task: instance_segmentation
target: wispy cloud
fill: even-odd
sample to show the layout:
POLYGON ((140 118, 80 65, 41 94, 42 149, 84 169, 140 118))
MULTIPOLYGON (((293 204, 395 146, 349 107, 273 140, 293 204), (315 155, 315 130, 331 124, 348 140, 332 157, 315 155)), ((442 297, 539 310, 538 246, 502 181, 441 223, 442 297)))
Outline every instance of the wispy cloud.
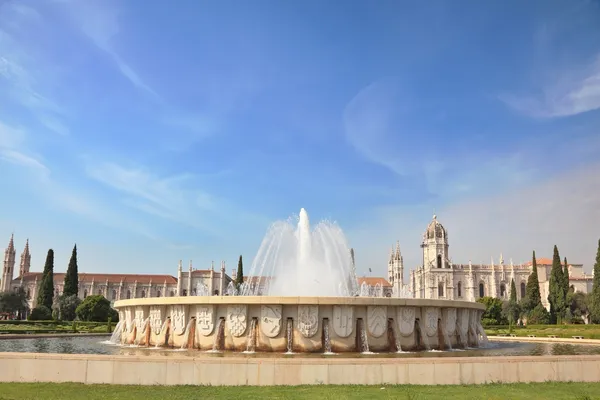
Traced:
POLYGON ((15 2, 11 2, 4 6, 6 13, 0 15, 0 78, 5 81, 7 89, 0 97, 9 98, 32 112, 45 127, 62 135, 68 134, 68 129, 61 120, 65 115, 65 110, 54 101, 51 96, 46 93, 44 81, 48 81, 46 69, 27 51, 28 46, 19 39, 20 34, 24 31, 36 29, 42 17, 36 10, 26 5, 15 2))
MULTIPOLYGON (((467 263, 470 259, 474 262, 489 262, 491 256, 497 260, 502 252, 506 261, 511 258, 516 262, 527 261, 533 249, 541 256, 550 257, 554 243, 571 262, 584 263, 587 273, 591 271, 599 237, 597 226, 590 221, 600 221, 600 180, 595 178, 600 172, 600 164, 596 163, 564 173, 548 180, 530 186, 527 190, 511 191, 492 196, 481 196, 435 209, 438 218, 449 231, 450 255, 455 263, 467 263)), ((357 267, 361 271, 372 266, 380 266, 378 273, 385 274, 384 267, 390 246, 399 238, 405 261, 405 275, 421 263, 420 239, 434 211, 426 206, 412 207, 387 207, 376 209, 366 223, 347 231, 352 243, 357 243, 357 267)))
POLYGON ((117 38, 120 31, 119 18, 119 11, 115 4, 111 1, 107 1, 87 0, 88 1, 64 1, 64 8, 71 17, 73 21, 86 36, 100 49, 109 55, 113 60, 124 77, 130 81, 133 85, 150 95, 157 101, 162 101, 159 95, 145 82, 137 71, 128 63, 123 58, 115 49, 113 43, 117 38))
POLYGON ((519 112, 532 117, 542 118, 566 117, 600 109, 600 54, 595 57, 593 62, 583 67, 573 70, 563 71, 560 76, 554 77, 541 88, 538 95, 526 95, 522 96, 510 94, 503 94, 499 96, 502 101, 519 112))
POLYGON ((214 206, 214 202, 209 195, 190 188, 194 186, 192 175, 187 174, 165 177, 158 176, 139 166, 127 168, 115 163, 105 162, 87 164, 86 171, 89 177, 128 196, 122 201, 127 205, 149 214, 198 228, 207 228, 197 214, 211 210, 214 206), (204 201, 198 202, 199 197, 204 201))

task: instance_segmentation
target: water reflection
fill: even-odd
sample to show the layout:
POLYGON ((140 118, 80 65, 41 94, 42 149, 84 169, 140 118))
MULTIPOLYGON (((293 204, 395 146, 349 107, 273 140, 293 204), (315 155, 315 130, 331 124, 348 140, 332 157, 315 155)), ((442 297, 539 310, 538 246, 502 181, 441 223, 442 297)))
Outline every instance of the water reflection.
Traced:
MULTIPOLYGON (((65 337, 63 338, 8 339, 0 339, 0 352, 27 352, 73 354, 106 354, 140 356, 151 356, 155 355, 170 356, 185 356, 196 357, 200 356, 215 357, 282 357, 281 353, 262 353, 246 354, 229 352, 215 353, 210 353, 200 350, 190 350, 137 347, 131 346, 124 347, 112 345, 106 343, 107 338, 91 337, 65 337)), ((373 357, 396 358, 429 357, 473 357, 484 356, 488 357, 509 356, 524 356, 533 355, 537 356, 558 355, 600 355, 600 346, 594 345, 554 343, 500 342, 490 342, 486 348, 448 351, 430 351, 398 353, 381 353, 369 355, 354 353, 342 353, 337 356, 341 358, 354 358, 373 357)), ((327 357, 321 353, 303 354, 299 353, 290 357, 309 358, 327 357)))

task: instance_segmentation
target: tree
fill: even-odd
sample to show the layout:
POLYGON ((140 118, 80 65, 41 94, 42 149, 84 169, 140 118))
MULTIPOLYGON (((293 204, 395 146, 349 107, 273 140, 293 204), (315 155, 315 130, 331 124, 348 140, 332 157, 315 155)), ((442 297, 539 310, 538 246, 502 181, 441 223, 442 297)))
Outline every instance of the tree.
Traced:
POLYGON ((115 320, 114 315, 115 311, 111 308, 110 303, 103 295, 91 295, 86 297, 76 309, 76 315, 80 320, 85 321, 106 322, 110 316, 113 321, 115 320))
POLYGON ((561 323, 565 313, 565 306, 566 294, 564 290, 564 278, 562 265, 557 247, 555 244, 554 248, 553 261, 550 275, 549 286, 548 300, 550 304, 550 323, 556 324, 557 323, 561 323))
POLYGON ((235 281, 235 285, 238 290, 240 290, 239 289, 243 283, 243 264, 242 255, 239 256, 239 257, 237 273, 235 281))
POLYGON ((520 313, 520 307, 517 300, 517 296, 516 287, 514 279, 511 280, 510 295, 509 301, 506 307, 505 313, 507 318, 511 324, 515 324, 518 321, 520 313))
POLYGON ((59 308, 59 315, 61 320, 66 321, 73 321, 76 317, 76 311, 77 307, 82 303, 81 299, 79 299, 77 295, 64 295, 60 297, 58 306, 59 308))
POLYGON ((52 319, 52 313, 51 309, 43 305, 38 305, 38 306, 34 308, 28 318, 30 320, 35 320, 48 321, 52 319))
MULTIPOLYGON (((565 294, 568 295, 570 288, 569 272, 567 259, 565 256, 564 261, 563 280, 563 289, 565 294)), ((568 304, 567 302, 567 306, 568 308, 568 304)))
POLYGON ((69 262, 68 268, 65 275, 64 282, 64 286, 63 295, 65 296, 78 295, 78 274, 77 253, 77 249, 76 244, 72 251, 72 255, 69 262))
POLYGON ((17 291, 13 291, 0 293, 0 312, 4 313, 15 314, 23 315, 28 307, 27 301, 26 294, 23 288, 19 288, 17 291))
POLYGON ((52 309, 54 293, 53 277, 54 259, 54 253, 53 249, 49 249, 48 251, 41 282, 40 291, 38 295, 37 304, 39 306, 44 306, 49 309, 52 309))
POLYGON ((588 305, 590 312, 590 318, 592 323, 600 323, 600 240, 599 238, 597 253, 593 273, 593 287, 592 291, 591 296, 588 301, 588 305))
POLYGON ((528 313, 536 308, 537 304, 541 305, 541 297, 540 293, 536 259, 535 252, 533 250, 532 267, 532 271, 528 278, 526 288, 526 295, 522 303, 523 312, 528 313))
POLYGON ((482 323, 485 325, 502 325, 507 323, 506 319, 502 311, 503 309, 503 305, 502 300, 492 297, 487 296, 477 299, 477 303, 478 302, 485 305, 486 309, 482 317, 482 323))

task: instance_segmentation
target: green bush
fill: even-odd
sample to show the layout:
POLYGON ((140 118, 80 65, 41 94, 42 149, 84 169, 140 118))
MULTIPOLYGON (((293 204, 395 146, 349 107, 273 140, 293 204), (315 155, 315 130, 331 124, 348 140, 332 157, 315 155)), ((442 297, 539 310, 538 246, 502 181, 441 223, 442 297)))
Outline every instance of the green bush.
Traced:
POLYGON ((79 319, 83 321, 89 321, 106 322, 109 316, 113 317, 114 310, 112 309, 109 301, 103 295, 90 295, 76 308, 76 314, 79 319))
POLYGON ((52 318, 52 311, 48 307, 41 305, 39 306, 34 308, 28 318, 28 319, 33 320, 51 320, 52 318))

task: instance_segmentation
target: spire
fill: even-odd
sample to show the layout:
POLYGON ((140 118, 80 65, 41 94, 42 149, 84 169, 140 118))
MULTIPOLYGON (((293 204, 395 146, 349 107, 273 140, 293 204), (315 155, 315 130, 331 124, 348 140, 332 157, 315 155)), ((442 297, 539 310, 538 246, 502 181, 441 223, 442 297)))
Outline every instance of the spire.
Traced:
POLYGON ((397 241, 395 255, 395 259, 398 260, 400 259, 401 255, 399 241, 397 241))
POLYGON ((14 233, 12 233, 11 236, 9 243, 8 248, 7 250, 14 251, 14 233))
POLYGON ((22 278, 25 274, 30 272, 31 257, 29 247, 29 243, 27 238, 26 242, 25 247, 22 254, 21 253, 20 270, 20 275, 22 278))
POLYGON ((211 261, 211 271, 214 271, 214 261, 211 261))
POLYGON ((193 268, 192 264, 192 260, 190 260, 189 263, 189 269, 191 272, 193 268))
POLYGON ((179 260, 178 269, 180 272, 182 269, 182 260, 179 260))
POLYGON ((500 254, 499 263, 500 265, 504 264, 503 254, 502 253, 500 254))

